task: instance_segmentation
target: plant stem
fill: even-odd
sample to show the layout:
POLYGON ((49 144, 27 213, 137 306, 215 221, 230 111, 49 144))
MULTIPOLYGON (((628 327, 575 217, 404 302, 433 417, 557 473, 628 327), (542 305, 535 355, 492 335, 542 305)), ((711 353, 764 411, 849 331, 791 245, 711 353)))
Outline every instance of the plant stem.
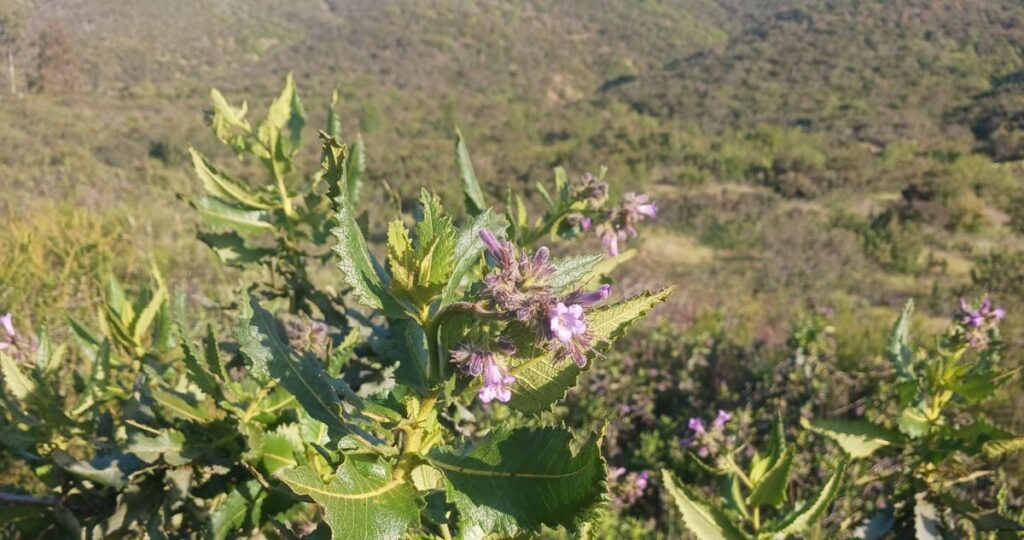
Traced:
POLYGON ((34 505, 54 507, 60 505, 60 501, 53 497, 39 497, 27 495, 13 494, 0 492, 0 502, 15 504, 34 505))
POLYGON ((758 505, 753 508, 753 513, 752 515, 754 530, 759 532, 760 528, 760 509, 758 505))

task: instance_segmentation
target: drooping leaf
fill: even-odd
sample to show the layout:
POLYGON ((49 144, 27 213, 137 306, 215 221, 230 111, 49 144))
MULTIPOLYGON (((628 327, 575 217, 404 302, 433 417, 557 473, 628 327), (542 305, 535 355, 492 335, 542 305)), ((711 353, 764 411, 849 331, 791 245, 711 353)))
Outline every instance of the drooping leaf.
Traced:
POLYGON ((678 485, 672 474, 666 470, 662 470, 663 485, 679 511, 682 515, 683 525, 700 540, 743 540, 747 537, 735 526, 723 512, 701 500, 684 486, 678 485))
POLYGON ((155 433, 149 433, 139 432, 131 434, 126 451, 136 456, 147 463, 154 463, 161 458, 170 465, 177 466, 188 463, 189 459, 184 456, 185 436, 180 431, 172 429, 165 429, 155 433))
POLYGON ((37 382, 28 376, 14 358, 4 353, 0 352, 0 371, 2 371, 5 386, 10 393, 18 400, 23 403, 29 400, 35 393, 37 388, 37 382))
POLYGON ((832 439, 853 459, 868 457, 882 447, 903 443, 903 438, 899 433, 870 422, 866 420, 845 420, 815 419, 810 421, 801 420, 805 428, 832 439))
POLYGON ((229 201, 235 204, 239 204, 249 209, 263 210, 270 209, 271 205, 265 202, 251 189, 246 185, 231 178, 225 173, 214 166, 200 153, 193 148, 189 148, 189 152, 195 174, 201 180, 208 195, 220 199, 229 201))
POLYGON ((783 538, 795 535, 799 535, 825 515, 829 508, 838 496, 843 483, 848 461, 844 459, 838 466, 815 497, 807 504, 799 508, 782 519, 779 524, 770 528, 776 535, 783 538))
POLYGON ((926 414, 919 407, 908 407, 902 411, 898 423, 900 431, 906 434, 912 438, 918 438, 923 436, 929 431, 931 424, 926 414))
POLYGON ((595 512, 603 500, 606 479, 605 466, 600 454, 597 437, 587 440, 574 455, 571 449, 572 434, 561 428, 524 429, 498 429, 484 439, 463 449, 436 449, 430 452, 427 461, 445 475, 449 498, 460 511, 459 526, 466 538, 478 538, 494 533, 508 537, 539 531, 542 525, 563 527, 576 532, 595 512))
POLYGON ((277 476, 297 494, 309 496, 323 508, 324 520, 331 528, 331 537, 335 539, 390 540, 401 538, 411 526, 419 522, 419 509, 416 492, 410 484, 394 479, 390 465, 384 461, 366 462, 350 458, 345 461, 325 483, 316 471, 307 466, 280 470, 277 476))
POLYGON ((160 389, 152 389, 151 395, 155 402, 159 404, 165 412, 172 416, 199 423, 203 423, 208 422, 211 418, 210 413, 206 410, 189 402, 185 397, 174 392, 160 389))
POLYGON ((988 458, 993 459, 1012 453, 1024 451, 1024 437, 1017 437, 1012 439, 991 441, 985 442, 982 447, 983 451, 988 458))
MULTIPOLYGON (((555 363, 550 353, 537 346, 534 335, 522 335, 516 339, 518 350, 511 364, 510 371, 517 379, 511 388, 512 396, 508 406, 525 413, 538 413, 548 410, 554 402, 564 397, 569 388, 575 385, 581 370, 571 361, 555 363)), ((595 343, 609 343, 621 337, 630 326, 645 315, 655 306, 663 301, 671 294, 673 286, 654 293, 644 293, 616 304, 597 308, 587 314, 588 326, 594 337, 595 343)))
POLYGON ((204 196, 196 199, 191 203, 206 223, 211 227, 252 234, 259 234, 272 229, 268 214, 260 210, 246 210, 228 204, 219 199, 204 196))
POLYGON ((461 132, 456 128, 456 164, 458 169, 467 212, 471 216, 476 216, 482 213, 487 207, 483 194, 473 168, 468 149, 461 132))
POLYGON ((129 475, 142 467, 142 462, 134 455, 117 452, 100 455, 89 461, 78 460, 61 450, 55 450, 52 455, 54 462, 63 469, 75 475, 98 484, 116 489, 120 489, 126 485, 129 475))
MULTIPOLYGON (((251 373, 262 380, 275 379, 292 394, 310 416, 326 424, 332 431, 351 434, 366 442, 372 437, 347 420, 336 387, 345 383, 331 380, 325 374, 321 363, 310 355, 299 356, 288 346, 285 338, 280 335, 277 321, 271 313, 261 307, 253 296, 245 305, 240 318, 240 326, 236 335, 241 351, 251 362, 251 373)), ((350 407, 357 407, 359 403, 353 393, 348 397, 350 407)))

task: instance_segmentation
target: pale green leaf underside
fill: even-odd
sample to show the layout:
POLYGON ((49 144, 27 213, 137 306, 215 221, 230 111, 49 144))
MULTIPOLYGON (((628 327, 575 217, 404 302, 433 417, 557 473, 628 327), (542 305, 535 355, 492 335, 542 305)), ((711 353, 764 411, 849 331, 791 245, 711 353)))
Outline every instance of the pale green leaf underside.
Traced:
POLYGON ((383 462, 373 463, 357 463, 355 459, 349 458, 339 467, 334 476, 326 484, 317 472, 306 466, 280 471, 277 476, 297 494, 309 496, 323 507, 325 522, 330 526, 333 539, 356 540, 388 540, 401 538, 410 526, 419 522, 419 510, 416 493, 411 485, 394 479, 389 465, 383 462))
POLYGON ((898 433, 864 420, 832 420, 817 419, 803 422, 805 428, 834 440, 853 459, 868 457, 882 447, 899 443, 902 437, 898 433))
POLYGON ((450 500, 456 504, 460 514, 459 527, 465 538, 479 538, 494 532, 505 537, 539 530, 541 526, 564 526, 570 530, 577 530, 592 516, 603 499, 605 488, 605 468, 595 436, 586 442, 575 455, 570 451, 571 433, 561 428, 498 430, 485 439, 460 451, 452 449, 436 449, 429 454, 428 461, 445 475, 450 500))

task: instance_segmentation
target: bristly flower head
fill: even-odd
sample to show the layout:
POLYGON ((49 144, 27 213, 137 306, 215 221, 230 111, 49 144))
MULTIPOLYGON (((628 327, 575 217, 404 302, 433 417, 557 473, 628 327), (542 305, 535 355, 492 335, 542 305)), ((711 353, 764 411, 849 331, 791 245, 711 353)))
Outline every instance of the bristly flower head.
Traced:
POLYGON ((967 336, 969 345, 975 348, 983 348, 988 342, 988 331, 996 327, 1001 320, 1005 318, 1006 314, 1005 310, 1000 307, 994 307, 990 298, 986 295, 976 310, 963 298, 960 299, 958 312, 956 317, 959 324, 967 336))
POLYGON ((637 236, 636 225, 647 218, 656 219, 658 210, 657 206, 647 195, 629 192, 624 194, 617 208, 611 212, 606 222, 601 224, 597 229, 597 233, 606 249, 611 256, 616 256, 619 252, 618 242, 637 236))
POLYGON ((546 247, 539 248, 532 256, 524 252, 519 253, 511 242, 497 239, 489 230, 480 230, 480 236, 496 265, 494 271, 484 279, 483 297, 491 302, 499 310, 522 322, 532 321, 539 313, 544 312, 554 298, 548 280, 554 273, 555 269, 549 262, 550 254, 546 247))
POLYGON ((548 309, 544 334, 556 361, 570 359, 581 368, 585 366, 587 359, 586 355, 593 346, 593 336, 589 329, 585 313, 586 308, 607 299, 610 294, 610 286, 606 284, 594 291, 586 292, 577 290, 567 295, 548 309))
POLYGON ((608 184, 592 174, 588 173, 572 184, 572 194, 574 199, 586 202, 588 208, 592 210, 599 209, 607 201, 609 190, 608 184))
MULTIPOLYGON (((460 345, 450 353, 452 362, 459 366, 465 374, 474 377, 482 377, 483 383, 477 395, 482 403, 489 403, 496 399, 501 402, 508 402, 511 398, 510 386, 515 383, 516 378, 510 374, 504 365, 501 357, 489 348, 467 343, 460 345)), ((513 354, 515 350, 511 343, 500 339, 495 347, 504 354, 513 354)))

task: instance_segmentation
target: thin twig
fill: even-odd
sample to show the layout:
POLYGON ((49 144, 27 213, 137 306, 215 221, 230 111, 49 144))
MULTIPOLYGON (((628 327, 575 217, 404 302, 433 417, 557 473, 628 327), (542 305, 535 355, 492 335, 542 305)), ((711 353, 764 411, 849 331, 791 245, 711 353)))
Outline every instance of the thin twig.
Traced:
POLYGON ((54 497, 39 497, 28 495, 12 494, 0 492, 0 502, 29 505, 35 505, 55 507, 60 505, 60 501, 54 497))

